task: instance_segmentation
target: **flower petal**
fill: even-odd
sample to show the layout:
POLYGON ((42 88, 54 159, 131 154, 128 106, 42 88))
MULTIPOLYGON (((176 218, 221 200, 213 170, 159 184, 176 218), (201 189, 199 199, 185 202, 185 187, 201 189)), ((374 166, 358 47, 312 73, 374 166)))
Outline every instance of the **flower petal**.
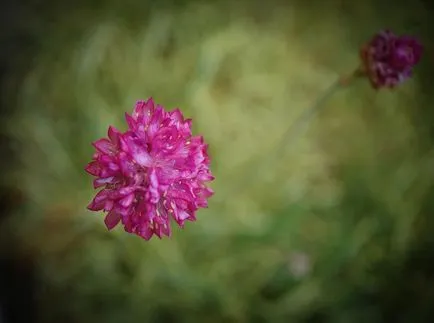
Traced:
POLYGON ((95 211, 99 211, 103 209, 105 205, 106 200, 108 196, 108 191, 104 189, 97 193, 97 194, 91 202, 87 207, 90 210, 95 211))
POLYGON ((129 129, 134 131, 136 128, 137 127, 136 120, 131 116, 127 113, 125 113, 125 118, 128 125, 129 129))
POLYGON ((91 162, 86 166, 85 171, 91 175, 96 176, 98 176, 100 171, 100 167, 98 162, 96 161, 92 161, 94 162, 91 162))
POLYGON ((104 220, 106 226, 108 230, 110 230, 114 228, 120 221, 121 220, 121 216, 116 212, 114 211, 110 211, 106 216, 104 220))
POLYGON ((115 177, 108 177, 106 178, 100 178, 96 179, 93 181, 93 185, 95 189, 101 187, 105 185, 113 182, 114 178, 115 177))
POLYGON ((105 137, 94 142, 93 145, 96 149, 102 153, 107 154, 113 153, 112 152, 114 147, 113 146, 111 142, 107 139, 105 137))
POLYGON ((108 136, 112 143, 117 147, 119 146, 119 138, 121 134, 115 127, 111 126, 110 126, 108 130, 108 136))

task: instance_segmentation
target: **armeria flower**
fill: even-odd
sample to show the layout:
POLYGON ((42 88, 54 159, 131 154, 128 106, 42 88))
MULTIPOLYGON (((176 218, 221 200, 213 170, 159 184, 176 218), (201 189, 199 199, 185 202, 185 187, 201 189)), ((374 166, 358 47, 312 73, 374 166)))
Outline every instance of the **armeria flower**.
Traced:
POLYGON ((126 230, 148 240, 155 234, 159 237, 171 235, 170 219, 174 219, 181 228, 186 221, 192 221, 196 219, 195 213, 198 209, 207 207, 207 199, 214 193, 205 183, 214 179, 209 168, 210 160, 207 153, 207 146, 201 136, 192 136, 190 119, 185 120, 179 108, 169 113, 160 105, 155 106, 152 97, 146 101, 138 101, 132 115, 126 114, 128 130, 122 133, 110 125, 107 137, 92 143, 96 149, 92 162, 86 166, 86 171, 95 177, 94 188, 101 188, 87 208, 93 211, 106 211, 105 223, 109 231, 121 222, 126 230))
POLYGON ((392 88, 411 77, 413 68, 420 60, 423 48, 421 44, 415 39, 409 36, 398 36, 388 30, 378 32, 361 50, 360 53, 362 61, 362 66, 363 74, 368 77, 373 87, 377 89, 383 87, 392 88))

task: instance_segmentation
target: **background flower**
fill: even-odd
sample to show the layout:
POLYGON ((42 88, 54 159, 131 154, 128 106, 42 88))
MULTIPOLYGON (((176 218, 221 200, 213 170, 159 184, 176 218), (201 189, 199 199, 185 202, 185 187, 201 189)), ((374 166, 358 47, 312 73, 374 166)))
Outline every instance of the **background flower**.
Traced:
POLYGON ((422 53, 422 46, 413 36, 399 36, 388 30, 377 33, 361 50, 361 56, 363 64, 363 68, 371 83, 374 88, 388 87, 392 88, 400 84, 412 76, 412 72, 414 67, 420 60, 422 53))

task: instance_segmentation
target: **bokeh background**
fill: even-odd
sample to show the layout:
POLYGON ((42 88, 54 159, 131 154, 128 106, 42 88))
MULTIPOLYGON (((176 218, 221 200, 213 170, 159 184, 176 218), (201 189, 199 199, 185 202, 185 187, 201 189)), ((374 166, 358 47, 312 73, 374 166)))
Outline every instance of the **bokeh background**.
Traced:
POLYGON ((0 231, 1 277, 0 321, 4 323, 25 322, 57 323, 202 322, 430 322, 433 316, 434 228, 434 118, 432 86, 433 52, 430 48, 434 34, 430 29, 431 8, 421 1, 406 2, 352 1, 167 1, 80 1, 70 2, 27 0, 5 3, 0 18, 2 90, 1 145, 1 203, 3 208, 0 231), (208 209, 199 212, 197 221, 175 230, 171 239, 145 241, 117 229, 108 233, 102 215, 85 210, 94 193, 90 178, 82 170, 93 154, 90 142, 105 135, 109 124, 124 130, 123 112, 131 111, 136 100, 150 97, 169 108, 179 107, 194 120, 194 132, 202 134, 210 144, 215 194, 208 209), (373 91, 367 82, 359 81, 334 93, 300 138, 292 138, 277 159, 266 159, 269 150, 303 110, 307 110, 338 77, 352 71, 358 64, 358 47, 378 30, 387 27, 398 33, 416 34, 428 47, 413 79, 394 91, 373 91))

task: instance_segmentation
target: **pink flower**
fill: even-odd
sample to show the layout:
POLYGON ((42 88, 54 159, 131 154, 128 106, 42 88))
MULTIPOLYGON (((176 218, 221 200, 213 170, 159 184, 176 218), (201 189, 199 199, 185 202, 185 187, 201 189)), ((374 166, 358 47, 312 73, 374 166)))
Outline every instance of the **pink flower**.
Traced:
POLYGON ((377 89, 383 87, 387 87, 392 88, 411 77, 413 68, 420 60, 422 52, 422 45, 415 39, 409 36, 398 36, 390 31, 386 30, 377 34, 361 49, 360 54, 362 60, 363 70, 364 74, 368 77, 373 87, 377 89))
POLYGON ((171 235, 170 217, 182 228, 186 220, 195 222, 197 209, 207 207, 207 200, 214 192, 205 184, 214 179, 209 168, 210 160, 207 153, 207 146, 201 136, 192 136, 190 119, 185 120, 179 108, 169 113, 160 105, 155 106, 153 101, 150 97, 146 102, 138 100, 132 115, 126 114, 128 130, 123 133, 110 126, 108 130, 108 138, 103 138, 93 143, 96 150, 92 160, 85 169, 90 174, 94 176, 94 188, 101 188, 87 208, 91 211, 106 211, 105 224, 109 230, 121 222, 125 230, 148 240, 155 234, 159 237, 171 235))

